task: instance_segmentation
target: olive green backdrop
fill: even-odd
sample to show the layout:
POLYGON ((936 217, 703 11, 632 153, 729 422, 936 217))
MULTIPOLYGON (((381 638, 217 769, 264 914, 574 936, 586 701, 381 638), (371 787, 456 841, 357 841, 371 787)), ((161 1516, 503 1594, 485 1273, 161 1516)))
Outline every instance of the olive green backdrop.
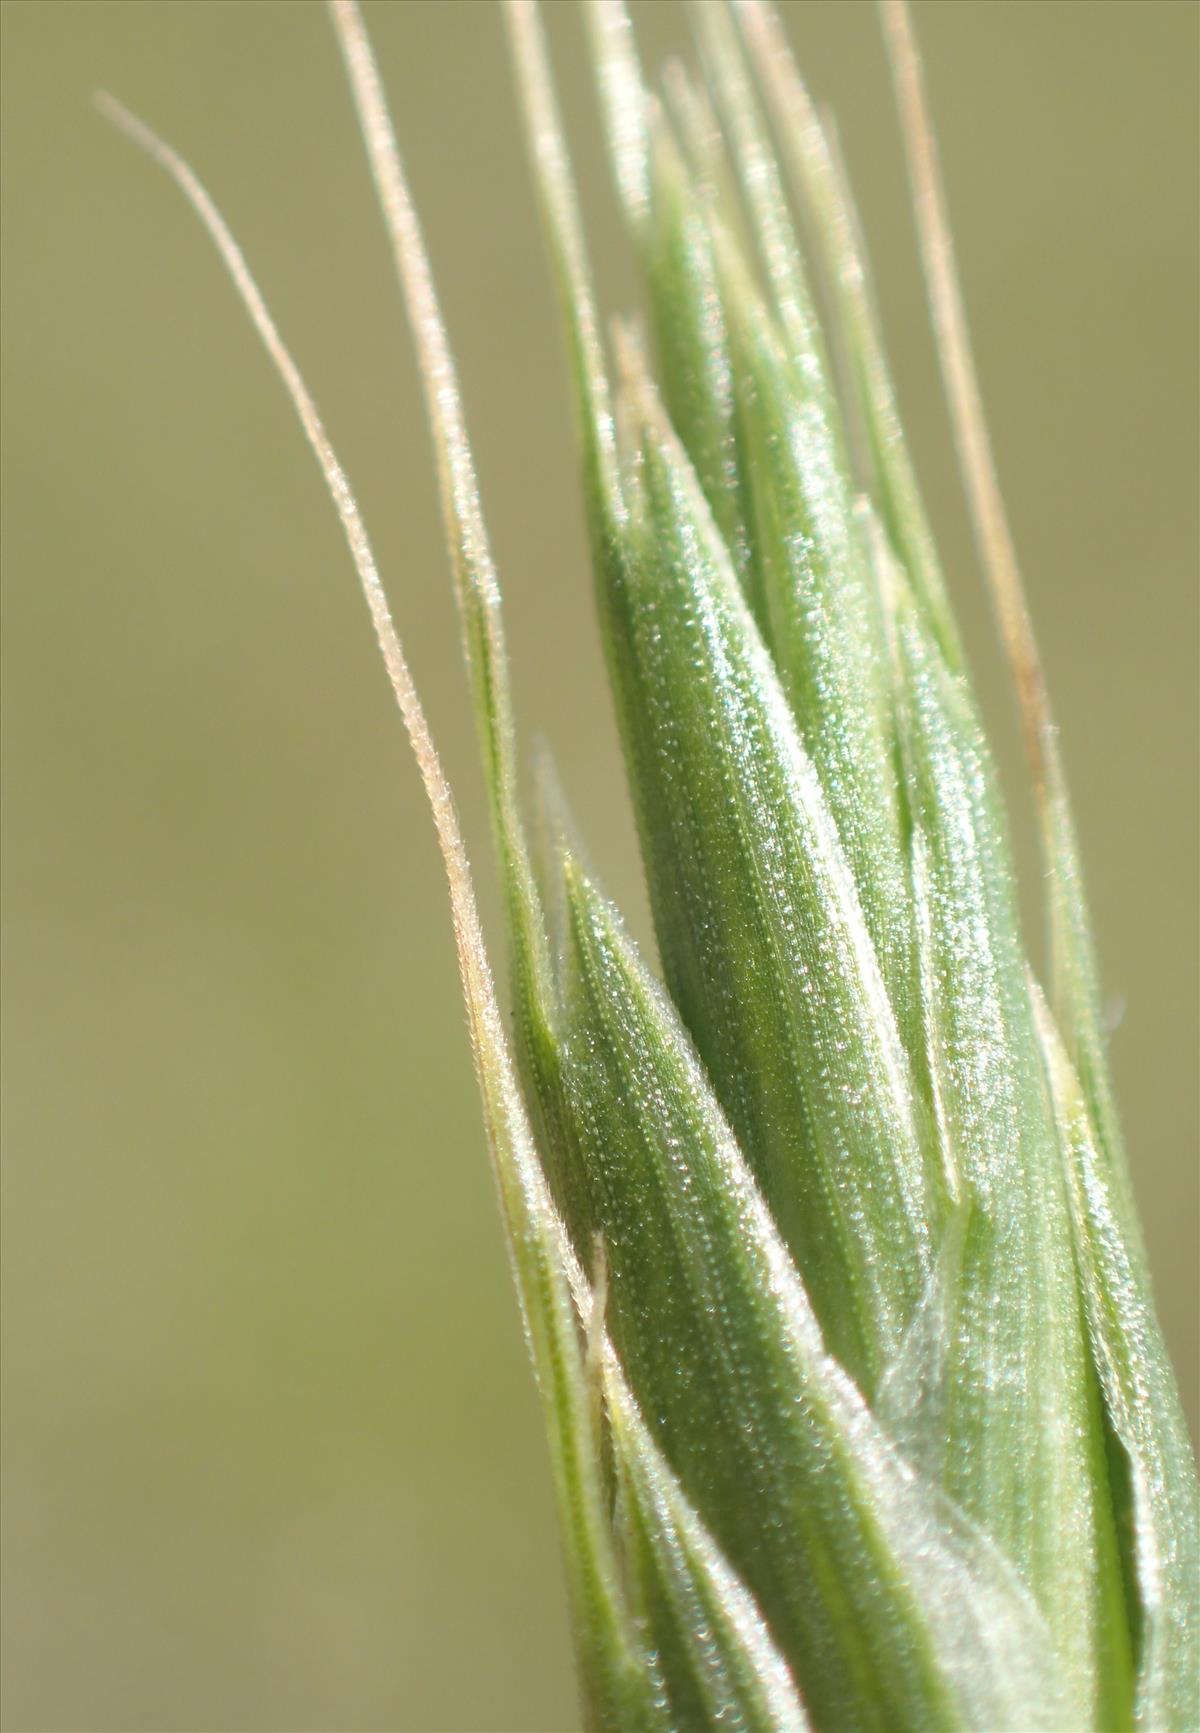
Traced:
MULTIPOLYGON (((399 617, 457 785, 493 916, 484 813, 414 369, 331 32, 317 4, 10 3, 4 6, 5 1007, 4 1696, 10 1729, 535 1729, 571 1727, 575 1711, 545 1458, 486 1168, 432 829, 332 513, 291 413, 195 221, 161 175, 89 110, 98 85, 140 110, 192 159, 240 234, 360 490, 399 617)), ((1140 3, 918 5, 985 392, 1072 771, 1107 984, 1119 1008, 1115 1065, 1166 1322, 1191 1403, 1196 1399, 1196 9, 1140 3)), ((644 927, 639 877, 592 625, 566 387, 498 14, 491 4, 410 2, 369 8, 456 347, 508 599, 524 740, 549 736, 607 881, 644 927)), ((789 21, 819 95, 835 105, 870 235, 902 400, 1013 788, 1022 774, 940 406, 873 9, 845 2, 792 8, 789 21)), ((608 306, 637 295, 602 162, 578 19, 560 3, 550 19, 608 306)), ((680 13, 664 0, 639 13, 651 61, 686 40, 680 13)))

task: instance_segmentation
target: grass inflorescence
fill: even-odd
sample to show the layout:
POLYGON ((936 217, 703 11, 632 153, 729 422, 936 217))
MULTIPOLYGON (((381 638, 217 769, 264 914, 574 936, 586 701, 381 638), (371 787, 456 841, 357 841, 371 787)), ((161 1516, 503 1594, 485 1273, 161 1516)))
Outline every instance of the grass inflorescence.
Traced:
POLYGON ((109 114, 171 172, 208 227, 297 408, 341 517, 433 810, 446 869, 484 1115, 522 1313, 546 1415, 586 1723, 606 1729, 1168 1729, 1194 1725, 1196 1682, 1196 1484, 1178 1399, 1156 1322, 1107 1071, 1094 957, 1057 737, 988 446, 912 32, 901 0, 882 7, 934 316, 969 502, 1023 718, 1041 827, 1051 965, 1043 992, 1022 937, 1004 804, 889 377, 841 160, 766 0, 696 5, 700 78, 673 67, 660 94, 647 86, 622 0, 587 0, 588 24, 618 192, 646 284, 647 322, 602 329, 546 48, 534 0, 509 0, 506 16, 566 337, 599 615, 659 952, 643 957, 591 870, 550 775, 541 779, 535 848, 522 806, 502 610, 449 343, 379 77, 355 0, 331 5, 422 368, 504 894, 512 1017, 500 1010, 455 810, 347 480, 236 243, 192 171, 138 121, 106 99, 109 114))

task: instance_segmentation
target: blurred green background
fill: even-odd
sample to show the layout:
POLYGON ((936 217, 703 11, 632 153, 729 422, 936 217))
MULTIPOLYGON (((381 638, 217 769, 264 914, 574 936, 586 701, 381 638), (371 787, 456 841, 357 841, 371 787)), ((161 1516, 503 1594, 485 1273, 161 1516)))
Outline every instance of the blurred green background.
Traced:
MULTIPOLYGON (((432 830, 333 516, 289 409, 195 221, 164 178, 92 114, 91 91, 111 88, 190 156, 243 240, 358 487, 488 886, 484 812, 413 363, 329 25, 316 4, 8 3, 3 6, 5 959, 4 1703, 10 1729, 550 1729, 576 1720, 546 1464, 487 1173, 432 830)), ((1166 1324, 1195 1418, 1196 1043, 1197 10, 1189 4, 922 4, 917 6, 985 392, 1073 775, 1107 986, 1123 1011, 1113 1057, 1166 1324)), ((457 351, 508 600, 524 739, 549 737, 608 883, 645 929, 640 882, 592 623, 566 385, 497 10, 490 4, 408 2, 369 8, 457 351)), ((1012 787, 1021 790, 1020 755, 977 578, 937 387, 873 9, 841 2, 790 8, 789 21, 818 94, 836 108, 872 246, 902 400, 1012 787)), ((637 292, 602 163, 578 17, 558 3, 549 16, 607 305, 628 306, 637 292)), ((663 0, 639 10, 651 62, 687 40, 680 10, 663 0)), ((1014 803, 1027 866, 1029 813, 1014 803)))

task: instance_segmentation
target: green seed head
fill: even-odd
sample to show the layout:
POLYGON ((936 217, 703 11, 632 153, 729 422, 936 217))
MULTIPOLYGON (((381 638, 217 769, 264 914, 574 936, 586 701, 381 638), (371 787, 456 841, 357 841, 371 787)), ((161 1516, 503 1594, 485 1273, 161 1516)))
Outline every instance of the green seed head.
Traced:
POLYGON ((188 168, 123 110, 109 110, 178 180, 210 228, 293 397, 339 508, 430 797, 447 868, 484 1114, 559 1500, 585 1720, 616 1733, 681 1729, 1176 1730, 1196 1725, 1197 1523, 1194 1466, 1152 1303, 1105 1066, 1092 948, 1056 738, 983 431, 910 29, 900 0, 883 5, 933 301, 969 495, 1026 724, 1042 828, 1051 962, 1048 996, 1036 984, 1021 934, 1003 802, 896 411, 845 178, 766 0, 706 0, 695 7, 702 83, 675 68, 660 99, 646 87, 621 0, 587 0, 587 17, 618 190, 645 279, 649 339, 622 325, 605 344, 534 0, 509 0, 507 18, 567 340, 599 616, 654 920, 658 958, 642 957, 595 880, 547 776, 536 859, 526 838, 500 605, 449 348, 371 52, 353 0, 332 5, 424 374, 507 911, 512 1044, 492 984, 457 820, 345 477, 232 238, 188 168))

